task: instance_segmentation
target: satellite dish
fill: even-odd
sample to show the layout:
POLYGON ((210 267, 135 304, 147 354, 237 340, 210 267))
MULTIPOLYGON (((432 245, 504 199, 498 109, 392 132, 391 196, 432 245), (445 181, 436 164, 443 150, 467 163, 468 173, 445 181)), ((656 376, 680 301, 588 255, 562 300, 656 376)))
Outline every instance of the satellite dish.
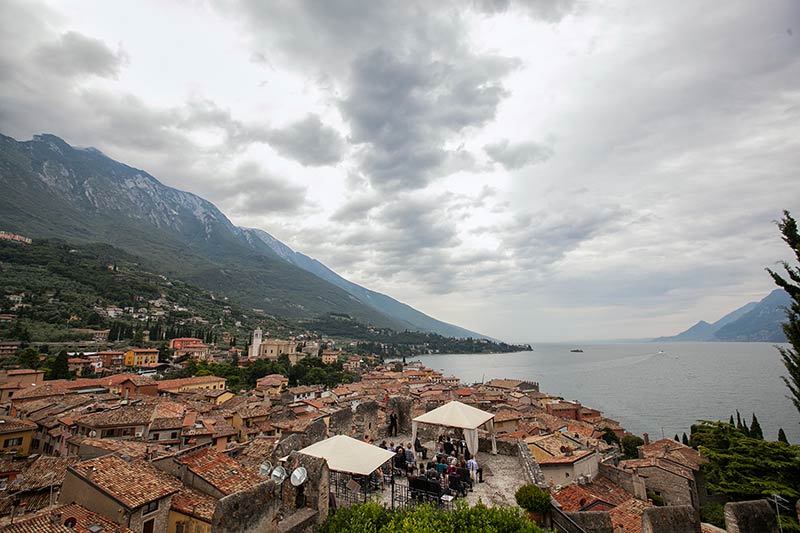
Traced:
POLYGON ((270 478, 274 482, 279 485, 283 483, 287 476, 287 472, 284 468, 280 466, 276 466, 272 472, 270 478))
POLYGON ((259 475, 262 477, 268 477, 270 474, 272 470, 272 464, 267 460, 260 465, 259 470, 259 475))
POLYGON ((95 430, 93 430, 89 432, 89 437, 93 437, 92 438, 96 437, 97 433, 95 430))
POLYGON ((298 467, 292 472, 290 480, 293 486, 298 486, 302 484, 306 481, 307 477, 307 471, 303 466, 298 467))

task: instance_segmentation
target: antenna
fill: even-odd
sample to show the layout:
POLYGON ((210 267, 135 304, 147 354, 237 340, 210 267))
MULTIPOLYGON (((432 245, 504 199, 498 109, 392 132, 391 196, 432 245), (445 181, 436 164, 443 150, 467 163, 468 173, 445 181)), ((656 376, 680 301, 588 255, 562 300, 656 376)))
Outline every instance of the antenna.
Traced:
POLYGON ((788 511, 788 507, 783 503, 788 503, 788 501, 776 493, 772 494, 773 500, 775 504, 777 517, 780 533, 784 533, 783 532, 782 526, 780 518, 780 507, 782 507, 788 511))
POLYGON ((269 477, 269 476, 272 471, 272 465, 269 460, 265 460, 259 467, 259 475, 262 477, 269 477))
POLYGON ((291 484, 296 487, 302 485, 306 481, 307 477, 307 471, 303 466, 298 467, 292 472, 290 480, 291 484))
POLYGON ((284 468, 280 466, 276 466, 273 470, 269 478, 277 484, 281 485, 285 480, 287 476, 287 472, 284 468))

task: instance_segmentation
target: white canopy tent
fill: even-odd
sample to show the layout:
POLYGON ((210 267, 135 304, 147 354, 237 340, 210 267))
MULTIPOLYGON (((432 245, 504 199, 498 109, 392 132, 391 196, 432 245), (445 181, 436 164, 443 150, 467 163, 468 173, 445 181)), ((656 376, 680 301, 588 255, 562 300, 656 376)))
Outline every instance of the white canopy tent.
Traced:
POLYGON ((352 474, 369 475, 393 457, 395 453, 344 435, 336 435, 325 440, 318 442, 300 450, 299 453, 325 459, 330 470, 352 474))
POLYGON ((452 401, 413 419, 412 424, 412 442, 416 442, 417 429, 419 424, 428 424, 463 429, 467 448, 474 457, 478 451, 478 438, 477 429, 488 422, 492 441, 492 454, 497 454, 496 435, 494 428, 494 414, 489 413, 457 401, 452 401))

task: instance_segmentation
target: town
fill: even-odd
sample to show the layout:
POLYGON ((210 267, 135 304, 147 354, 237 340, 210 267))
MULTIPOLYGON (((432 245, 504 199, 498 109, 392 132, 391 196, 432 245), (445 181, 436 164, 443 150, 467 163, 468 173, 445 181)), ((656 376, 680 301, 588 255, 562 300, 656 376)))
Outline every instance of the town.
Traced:
MULTIPOLYGON (((596 409, 539 390, 539 383, 514 379, 497 379, 468 385, 414 361, 355 354, 349 345, 338 347, 335 339, 271 339, 256 327, 245 352, 229 347, 224 352, 200 338, 178 337, 169 340, 168 360, 154 347, 64 354, 70 378, 45 380, 45 369, 11 368, 0 371, 0 404, 6 415, 0 418, 2 499, 0 531, 38 531, 50 524, 80 525, 79 531, 192 532, 229 531, 312 531, 335 507, 375 500, 390 508, 409 506, 432 495, 438 505, 459 498, 470 504, 514 505, 514 492, 526 481, 552 493, 551 525, 560 531, 647 531, 648 509, 696 509, 714 498, 706 489, 701 468, 704 460, 696 450, 674 439, 642 440, 596 409), (477 449, 471 450, 481 468, 481 482, 436 480, 434 493, 421 486, 407 463, 399 466, 394 458, 396 446, 413 447, 413 461, 424 466, 450 438, 467 455, 470 432, 477 436, 477 449), (340 368, 350 383, 292 385, 287 372, 258 376, 254 387, 232 392, 225 378, 197 371, 198 366, 223 357, 241 367, 292 369, 311 362, 321 373, 340 368), (362 464, 363 473, 336 465, 344 458, 310 451, 335 437, 353 440, 343 455, 362 464), (460 424, 452 412, 431 426, 422 424, 424 417, 454 407, 479 414, 474 429, 460 424), (303 481, 282 483, 285 475, 302 467, 303 481), (193 364, 197 375, 163 379, 193 364), (385 452, 371 464, 370 450, 385 452), (247 506, 254 497, 268 505, 247 506), (364 453, 351 446, 368 446, 364 453)), ((0 348, 5 358, 36 349, 5 341, 0 348)), ((692 520, 680 514, 668 520, 692 520)))

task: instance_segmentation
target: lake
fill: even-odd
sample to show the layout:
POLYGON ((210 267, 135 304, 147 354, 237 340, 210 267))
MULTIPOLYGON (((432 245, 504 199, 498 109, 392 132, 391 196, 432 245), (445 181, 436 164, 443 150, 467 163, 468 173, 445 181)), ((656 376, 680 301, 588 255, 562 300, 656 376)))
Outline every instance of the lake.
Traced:
POLYGON ((653 439, 689 432, 689 426, 697 420, 727 420, 738 409, 749 425, 754 411, 767 439, 776 440, 779 426, 783 428, 790 442, 800 443, 800 415, 786 396, 788 390, 779 376, 787 374, 775 345, 766 343, 698 343, 554 344, 532 344, 534 351, 502 354, 448 354, 424 356, 419 358, 426 366, 460 378, 466 384, 497 378, 523 379, 540 382, 540 390, 599 409, 608 417, 617 420, 628 430, 639 435, 647 431, 653 439), (584 349, 584 353, 571 353, 572 348, 584 349))

